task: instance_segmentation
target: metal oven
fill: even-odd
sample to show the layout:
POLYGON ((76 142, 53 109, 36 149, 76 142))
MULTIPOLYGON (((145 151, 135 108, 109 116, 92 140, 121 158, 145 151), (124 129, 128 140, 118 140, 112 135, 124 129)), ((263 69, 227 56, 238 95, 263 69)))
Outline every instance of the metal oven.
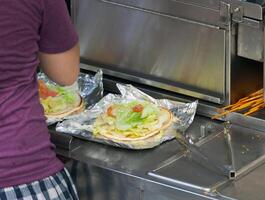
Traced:
MULTIPOLYGON (((227 140, 223 134, 227 129, 222 121, 214 121, 209 118, 215 114, 218 108, 233 103, 242 97, 263 87, 264 81, 264 13, 265 1, 259 0, 74 0, 69 2, 72 20, 78 32, 81 50, 81 67, 83 72, 92 73, 101 68, 104 74, 104 86, 107 92, 116 92, 115 83, 119 82, 132 84, 157 98, 170 98, 185 102, 199 99, 198 115, 189 133, 199 138, 197 145, 208 154, 213 160, 216 155, 224 162, 230 161, 235 165, 236 172, 240 183, 249 181, 241 178, 264 162, 264 123, 265 115, 261 112, 255 116, 246 117, 239 114, 232 114, 229 119, 232 123, 232 139, 227 140), (234 157, 226 158, 227 152, 234 157)), ((67 155, 81 162, 71 164, 72 173, 83 196, 92 199, 129 199, 166 199, 241 199, 242 196, 233 194, 237 188, 230 185, 231 181, 226 177, 208 172, 202 166, 191 164, 188 158, 182 155, 176 143, 171 143, 148 153, 130 153, 101 147, 94 144, 81 144, 80 141, 74 144, 74 150, 67 155), (83 176, 90 176, 89 181, 83 176), (85 182, 89 182, 88 186, 84 186, 85 182), (191 170, 196 172, 193 177, 191 170), (145 159, 138 157, 143 155, 145 159)), ((258 193, 262 199, 262 190, 258 191, 253 190, 253 195, 258 193)))
POLYGON ((173 96, 180 94, 216 104, 227 104, 252 91, 261 87, 263 83, 262 69, 263 51, 263 9, 262 5, 245 1, 199 1, 183 0, 179 1, 165 0, 147 1, 91 0, 87 1, 74 1, 72 9, 74 14, 73 19, 80 36, 82 63, 103 68, 105 73, 112 76, 171 92, 173 96))

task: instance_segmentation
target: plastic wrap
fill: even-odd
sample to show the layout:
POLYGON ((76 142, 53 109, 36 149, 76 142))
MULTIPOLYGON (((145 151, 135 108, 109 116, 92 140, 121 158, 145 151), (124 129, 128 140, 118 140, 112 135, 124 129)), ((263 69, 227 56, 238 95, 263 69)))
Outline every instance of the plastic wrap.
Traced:
MULTIPOLYGON (((100 100, 103 96, 103 84, 102 80, 103 78, 103 74, 101 70, 98 70, 96 74, 93 76, 88 74, 80 73, 77 80, 73 85, 69 86, 65 86, 66 89, 69 90, 77 91, 80 95, 82 98, 84 102, 85 108, 87 108, 93 105, 100 100)), ((38 80, 42 80, 47 84, 53 85, 57 85, 57 84, 50 80, 44 73, 40 72, 38 74, 38 80)), ((48 118, 46 121, 48 125, 50 125, 62 120, 67 119, 73 117, 71 116, 67 116, 69 117, 59 118, 48 118)))
POLYGON ((91 108, 76 116, 71 119, 58 123, 56 127, 56 131, 61 132, 67 133, 85 139, 115 146, 130 149, 145 149, 152 148, 164 142, 175 138, 178 133, 184 133, 187 128, 189 127, 193 120, 196 112, 198 102, 186 103, 178 102, 165 99, 155 99, 139 90, 131 85, 116 84, 121 94, 120 95, 110 94, 107 95, 91 108), (161 131, 157 134, 153 136, 143 140, 129 141, 111 140, 99 135, 93 135, 93 126, 94 122, 99 115, 106 111, 109 105, 115 103, 126 103, 134 100, 140 100, 147 101, 153 103, 158 106, 166 108, 172 112, 173 116, 173 121, 169 127, 165 130, 161 131))

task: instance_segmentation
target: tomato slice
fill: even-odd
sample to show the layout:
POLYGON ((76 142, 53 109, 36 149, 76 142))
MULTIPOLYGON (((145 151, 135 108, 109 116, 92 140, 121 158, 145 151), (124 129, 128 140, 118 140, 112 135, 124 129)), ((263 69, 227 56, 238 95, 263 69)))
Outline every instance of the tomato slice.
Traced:
POLYGON ((116 117, 113 115, 113 107, 111 106, 109 106, 107 110, 107 115, 112 117, 116 117))
POLYGON ((38 86, 40 91, 43 91, 48 90, 48 89, 44 81, 42 80, 38 80, 38 86))
POLYGON ((41 99, 46 99, 48 97, 47 94, 46 94, 43 92, 39 92, 39 95, 41 99))
POLYGON ((142 112, 144 107, 140 104, 137 105, 133 107, 133 112, 142 112))
POLYGON ((53 97, 57 96, 59 94, 57 92, 50 90, 49 90, 47 95, 53 97))
POLYGON ((59 94, 55 91, 49 90, 49 88, 48 88, 43 80, 38 80, 39 94, 40 98, 46 99, 46 98, 50 96, 53 97, 57 96, 59 94))

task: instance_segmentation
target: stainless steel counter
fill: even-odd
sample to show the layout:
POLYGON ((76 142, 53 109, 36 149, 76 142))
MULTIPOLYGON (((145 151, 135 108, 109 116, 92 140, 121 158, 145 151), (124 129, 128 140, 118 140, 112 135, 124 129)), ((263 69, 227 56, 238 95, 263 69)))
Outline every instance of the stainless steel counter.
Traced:
MULTIPOLYGON (((233 152, 238 176, 236 180, 231 181, 226 177, 202 166, 185 156, 185 149, 175 140, 165 143, 154 149, 139 151, 127 150, 81 140, 76 138, 71 138, 71 145, 67 146, 69 150, 61 148, 64 145, 58 146, 57 150, 58 154, 73 159, 67 165, 77 185, 81 199, 102 200, 152 200, 213 199, 242 199, 248 200, 252 199, 261 200, 265 199, 265 193, 263 189, 265 186, 263 179, 265 175, 265 165, 263 165, 265 133, 260 132, 237 126, 232 126, 231 131, 233 152)), ((195 141, 198 140, 197 144, 202 151, 221 165, 225 166, 227 162, 226 155, 226 148, 222 138, 223 125, 221 123, 212 121, 207 118, 197 116, 194 122, 187 132, 195 141)))
POLYGON ((232 199, 261 200, 265 199, 263 178, 265 173, 265 135, 264 119, 253 117, 246 118, 239 114, 232 114, 227 117, 232 124, 227 137, 223 123, 208 119, 216 113, 217 108, 233 103, 242 97, 264 86, 264 9, 265 1, 261 0, 102 0, 73 0, 70 7, 73 21, 79 35, 81 54, 82 70, 86 73, 94 72, 100 68, 104 71, 104 89, 108 92, 114 92, 116 82, 133 84, 145 92, 154 94, 154 98, 160 97, 172 99, 180 99, 185 102, 199 98, 200 103, 197 114, 193 123, 186 133, 194 140, 197 148, 208 158, 198 161, 197 155, 188 150, 176 140, 165 143, 154 149, 139 151, 120 149, 75 138, 52 131, 52 138, 57 147, 57 154, 71 159, 67 165, 77 185, 81 199, 102 200, 147 200, 232 199), (205 160, 210 160, 216 166, 221 167, 221 172, 214 168, 205 160), (233 176, 228 176, 224 171, 234 172, 233 176))
POLYGON ((232 183, 220 192, 224 195, 233 197, 237 199, 248 200, 260 200, 265 199, 265 194, 264 190, 265 182, 264 184, 265 176, 265 166, 264 164, 259 167, 244 177, 243 177, 239 180, 232 183))

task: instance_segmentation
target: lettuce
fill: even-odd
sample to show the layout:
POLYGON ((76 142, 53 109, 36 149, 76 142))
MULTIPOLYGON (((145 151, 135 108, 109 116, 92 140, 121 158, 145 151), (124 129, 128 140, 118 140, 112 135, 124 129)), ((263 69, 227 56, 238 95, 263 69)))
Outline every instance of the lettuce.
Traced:
POLYGON ((57 92, 58 94, 57 96, 53 97, 49 97, 45 99, 40 99, 42 105, 44 109, 46 114, 49 113, 56 113, 64 111, 68 109, 71 105, 75 103, 76 98, 76 94, 72 91, 70 91, 62 87, 58 86, 48 85, 48 87, 49 89, 57 92))
POLYGON ((157 122, 159 110, 156 106, 150 103, 146 102, 133 101, 133 102, 122 104, 116 104, 113 111, 116 119, 115 120, 115 125, 116 129, 123 131, 128 130, 132 130, 138 127, 144 128, 145 127, 149 127, 150 123, 152 125, 157 122), (144 107, 142 112, 135 112, 133 111, 133 107, 140 104, 144 107))

